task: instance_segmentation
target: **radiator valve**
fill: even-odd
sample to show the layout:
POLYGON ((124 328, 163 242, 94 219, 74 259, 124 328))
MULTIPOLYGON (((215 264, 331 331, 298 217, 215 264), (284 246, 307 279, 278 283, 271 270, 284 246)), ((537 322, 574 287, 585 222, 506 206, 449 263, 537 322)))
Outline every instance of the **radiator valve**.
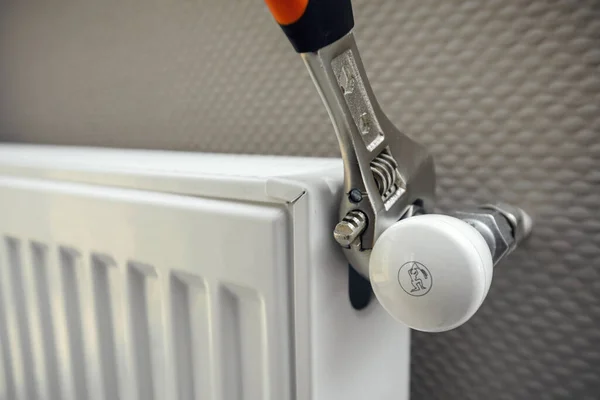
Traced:
POLYGON ((446 331, 458 327, 469 319, 478 310, 489 290, 495 265, 512 251, 531 232, 531 219, 520 209, 503 204, 492 206, 484 206, 472 210, 457 212, 452 215, 429 214, 411 217, 398 222, 386 230, 378 239, 371 253, 370 266, 370 280, 374 291, 380 303, 394 318, 414 329, 430 332, 446 331))

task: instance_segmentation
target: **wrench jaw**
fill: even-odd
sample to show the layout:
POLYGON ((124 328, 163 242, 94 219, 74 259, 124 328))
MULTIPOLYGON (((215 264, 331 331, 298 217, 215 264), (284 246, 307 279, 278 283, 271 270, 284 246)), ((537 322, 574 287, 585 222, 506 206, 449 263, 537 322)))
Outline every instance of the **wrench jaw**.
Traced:
POLYGON ((313 81, 327 109, 337 135, 344 163, 345 195, 341 200, 339 212, 341 222, 335 227, 334 236, 342 246, 349 263, 362 275, 368 278, 370 254, 376 240, 385 230, 400 219, 416 204, 428 211, 434 205, 435 175, 433 161, 426 148, 399 131, 384 114, 375 97, 369 82, 352 33, 350 33, 335 42, 313 53, 302 53, 303 58, 313 81))
MULTIPOLYGON (((433 158, 418 144, 413 142, 412 149, 422 157, 413 159, 416 164, 408 165, 403 165, 404 169, 402 177, 406 184, 405 188, 389 209, 386 209, 375 181, 369 169, 346 175, 345 189, 350 188, 341 199, 339 212, 340 222, 351 211, 358 210, 366 216, 367 223, 365 228, 360 235, 348 245, 343 247, 344 253, 350 264, 362 275, 368 279, 369 273, 369 262, 371 251, 377 239, 382 233, 408 213, 412 211, 410 207, 417 206, 421 212, 431 212, 434 204, 435 188, 435 176, 433 158), (351 200, 350 192, 356 188, 365 188, 360 190, 363 194, 361 202, 356 203, 351 200)), ((396 147, 390 144, 389 148, 392 149, 396 147)), ((406 142, 402 148, 407 149, 406 142)))

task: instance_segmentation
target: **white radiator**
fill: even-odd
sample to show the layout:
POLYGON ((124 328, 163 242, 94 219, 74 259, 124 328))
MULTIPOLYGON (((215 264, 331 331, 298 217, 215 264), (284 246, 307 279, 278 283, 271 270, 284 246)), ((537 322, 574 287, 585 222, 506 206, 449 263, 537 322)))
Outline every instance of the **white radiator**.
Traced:
POLYGON ((336 400, 402 400, 408 398, 409 330, 393 321, 375 301, 365 310, 353 311, 347 296, 347 264, 330 234, 335 223, 343 169, 340 160, 218 155, 167 152, 35 146, 0 145, 0 400, 61 399, 336 400))

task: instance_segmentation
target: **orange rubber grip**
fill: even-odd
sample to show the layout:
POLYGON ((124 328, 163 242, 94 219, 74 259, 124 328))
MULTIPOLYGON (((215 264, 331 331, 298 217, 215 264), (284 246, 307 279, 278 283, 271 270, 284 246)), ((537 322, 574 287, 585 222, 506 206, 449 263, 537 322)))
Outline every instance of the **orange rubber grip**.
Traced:
POLYGON ((351 0, 264 0, 276 21, 280 26, 298 53, 314 52, 332 43, 350 32, 354 24, 352 12, 351 0))
POLYGON ((281 25, 289 25, 299 20, 305 12, 309 2, 309 0, 265 0, 266 3, 276 21, 281 25))

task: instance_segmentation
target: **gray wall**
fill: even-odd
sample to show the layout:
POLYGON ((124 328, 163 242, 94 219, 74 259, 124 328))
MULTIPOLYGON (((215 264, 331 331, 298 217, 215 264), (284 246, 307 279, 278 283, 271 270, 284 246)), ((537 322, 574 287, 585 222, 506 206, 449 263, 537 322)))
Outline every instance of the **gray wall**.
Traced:
MULTIPOLYGON (((498 268, 487 301, 472 322, 448 334, 414 334, 412 389, 414 399, 600 399, 600 2, 592 0, 417 1, 354 0, 358 41, 380 102, 395 123, 435 151, 439 176, 439 206, 451 207, 499 198, 522 206, 535 215, 537 226, 531 242, 498 268)), ((207 151, 327 156, 338 155, 334 132, 303 65, 268 14, 261 0, 47 1, 5 2, 0 13, 0 139, 10 141, 207 151)))

